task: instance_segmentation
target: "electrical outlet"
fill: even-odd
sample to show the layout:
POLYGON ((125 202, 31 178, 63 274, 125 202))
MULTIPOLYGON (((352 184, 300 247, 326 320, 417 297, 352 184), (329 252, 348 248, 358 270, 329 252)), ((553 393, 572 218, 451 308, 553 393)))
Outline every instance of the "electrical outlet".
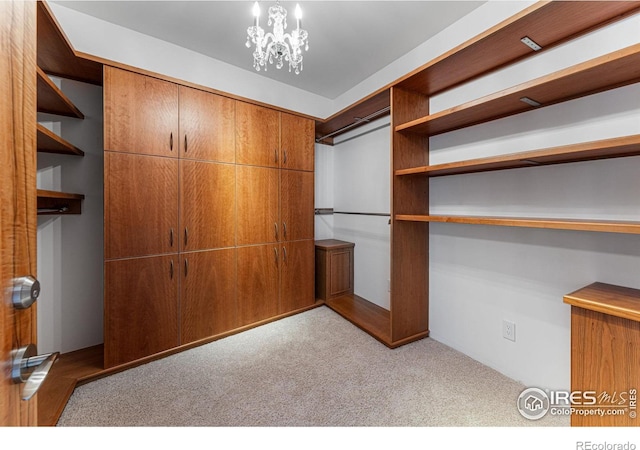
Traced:
POLYGON ((515 342, 515 323, 505 320, 503 320, 503 336, 504 338, 515 342))

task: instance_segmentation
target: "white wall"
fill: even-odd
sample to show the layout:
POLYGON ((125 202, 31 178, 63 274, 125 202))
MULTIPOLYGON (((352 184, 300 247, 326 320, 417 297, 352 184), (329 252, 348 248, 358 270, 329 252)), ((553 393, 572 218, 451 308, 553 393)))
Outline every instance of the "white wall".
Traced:
POLYGON ((38 348, 40 352, 60 351, 64 353, 102 343, 103 339, 103 148, 102 87, 66 80, 55 80, 63 91, 85 116, 84 120, 44 114, 39 114, 38 121, 86 153, 84 157, 38 153, 38 188, 85 194, 81 215, 38 216, 38 277, 42 286, 42 292, 38 301, 38 348))
MULTIPOLYGON (((333 158, 334 152, 332 146, 320 144, 315 144, 315 166, 314 170, 315 182, 315 208, 334 208, 334 193, 333 174, 334 162, 333 158)), ((334 238, 333 229, 334 224, 333 215, 315 215, 315 240, 330 239, 334 238)))

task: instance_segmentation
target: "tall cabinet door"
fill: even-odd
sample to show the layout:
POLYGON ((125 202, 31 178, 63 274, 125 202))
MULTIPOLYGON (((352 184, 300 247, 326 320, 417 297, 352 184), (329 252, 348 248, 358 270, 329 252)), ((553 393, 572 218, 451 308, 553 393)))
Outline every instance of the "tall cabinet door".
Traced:
POLYGON ((314 176, 313 172, 307 172, 292 170, 280 170, 281 184, 281 224, 282 232, 280 238, 281 241, 290 241, 314 238, 314 176))
POLYGON ((270 168, 236 165, 237 189, 238 245, 246 245, 277 242, 281 231, 279 223, 279 170, 270 168))
POLYGON ((184 253, 180 255, 181 262, 180 267, 181 276, 180 295, 180 318, 181 345, 231 330, 239 326, 238 309, 236 295, 236 249, 223 249, 202 252, 184 253))
POLYGON ((285 113, 281 113, 281 148, 280 167, 290 169, 309 171, 314 171, 314 148, 315 122, 311 119, 306 118, 285 113))
POLYGON ((177 238, 178 226, 178 159, 111 152, 105 152, 105 258, 110 259, 178 252, 177 238))
POLYGON ((236 160, 238 164, 272 167, 278 167, 280 158, 280 113, 275 110, 242 102, 237 102, 236 107, 236 160))
POLYGON ((178 259, 176 254, 156 257, 109 261, 105 263, 105 297, 104 302, 105 306, 104 355, 105 367, 111 367, 131 361, 175 347, 179 344, 177 299, 178 291, 178 259))
POLYGON ((105 150, 178 157, 178 86, 172 83, 109 66, 104 66, 104 138, 105 150))
POLYGON ((235 100, 229 98, 188 87, 180 86, 179 91, 179 108, 180 134, 179 145, 181 158, 234 163, 235 159, 235 100))
POLYGON ((315 262, 314 258, 315 250, 315 245, 313 240, 303 240, 305 241, 288 242, 282 243, 280 247, 281 251, 281 288, 280 313, 285 313, 313 305, 315 302, 315 262))
POLYGON ((280 252, 277 245, 258 245, 260 246, 241 247, 237 249, 238 263, 238 278, 237 289, 240 326, 247 325, 276 316, 279 312, 279 276, 280 252))
POLYGON ((201 250, 236 246, 236 170, 234 165, 199 161, 180 160, 180 206, 181 228, 179 238, 181 251, 201 250))

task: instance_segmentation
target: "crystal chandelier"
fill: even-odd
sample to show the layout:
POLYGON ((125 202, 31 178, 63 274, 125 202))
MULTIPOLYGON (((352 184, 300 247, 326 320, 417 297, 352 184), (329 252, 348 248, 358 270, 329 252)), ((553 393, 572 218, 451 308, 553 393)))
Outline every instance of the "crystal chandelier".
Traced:
POLYGON ((300 5, 296 5, 295 14, 298 26, 290 34, 283 31, 287 28, 286 18, 287 14, 286 9, 279 5, 279 1, 268 9, 268 26, 273 25, 273 32, 266 33, 259 25, 260 8, 256 0, 253 9, 254 25, 247 28, 247 48, 251 48, 251 44, 255 45, 253 67, 259 72, 262 68, 267 71, 267 62, 271 64, 276 63, 276 68, 281 69, 286 61, 289 65, 289 73, 292 67, 297 75, 303 68, 302 64, 303 58, 301 49, 308 50, 308 34, 306 30, 300 28, 302 15, 300 5))

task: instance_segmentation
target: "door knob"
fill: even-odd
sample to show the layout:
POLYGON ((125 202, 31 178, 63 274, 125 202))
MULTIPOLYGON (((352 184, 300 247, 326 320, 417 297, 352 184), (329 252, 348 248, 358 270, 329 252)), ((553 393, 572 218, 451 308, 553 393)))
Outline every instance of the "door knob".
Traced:
POLYGON ((40 284, 38 280, 30 276, 24 276, 13 279, 12 302, 15 309, 27 309, 36 301, 40 293, 40 284))
POLYGON ((22 395, 22 400, 28 400, 36 394, 49 372, 53 364, 59 356, 59 352, 57 352, 41 355, 37 355, 37 348, 33 343, 12 352, 12 381, 17 384, 20 383, 25 383, 22 395))

